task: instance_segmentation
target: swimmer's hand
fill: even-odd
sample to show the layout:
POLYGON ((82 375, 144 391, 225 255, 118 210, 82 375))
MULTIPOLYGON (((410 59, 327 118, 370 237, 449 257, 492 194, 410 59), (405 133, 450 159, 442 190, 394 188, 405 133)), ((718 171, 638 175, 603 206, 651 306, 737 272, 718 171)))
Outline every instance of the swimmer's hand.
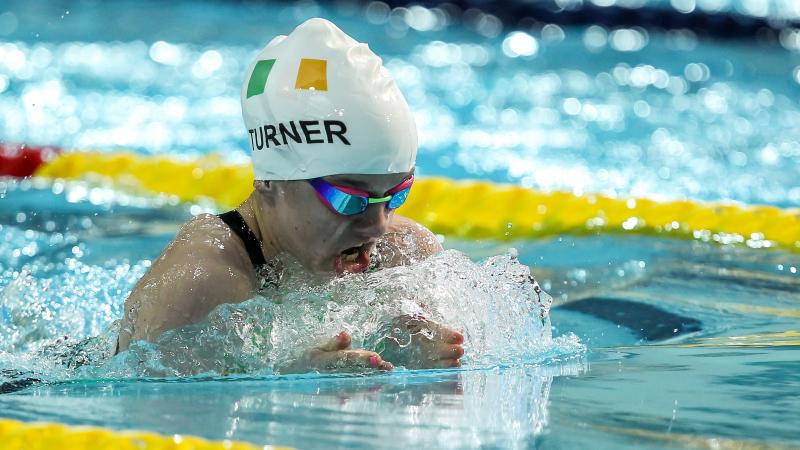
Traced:
POLYGON ((280 373, 302 373, 315 371, 322 372, 352 372, 373 369, 384 371, 392 370, 394 366, 389 362, 382 359, 377 353, 361 349, 350 349, 351 339, 349 333, 343 331, 321 345, 307 350, 301 357, 294 361, 287 367, 280 369, 280 373))
POLYGON ((409 369, 453 368, 462 366, 460 359, 464 354, 464 336, 459 332, 451 328, 426 319, 420 316, 403 315, 393 320, 391 334, 380 341, 376 349, 382 356, 409 369))

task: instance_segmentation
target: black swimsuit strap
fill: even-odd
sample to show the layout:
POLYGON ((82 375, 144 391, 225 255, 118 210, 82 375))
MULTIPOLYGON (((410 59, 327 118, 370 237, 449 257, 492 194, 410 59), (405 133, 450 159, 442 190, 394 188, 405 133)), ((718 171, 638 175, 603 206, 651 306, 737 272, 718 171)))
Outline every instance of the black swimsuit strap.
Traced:
POLYGON ((235 210, 230 211, 217 216, 226 223, 238 236, 244 244, 253 265, 258 268, 267 263, 262 252, 260 243, 250 227, 247 224, 239 212, 235 210))

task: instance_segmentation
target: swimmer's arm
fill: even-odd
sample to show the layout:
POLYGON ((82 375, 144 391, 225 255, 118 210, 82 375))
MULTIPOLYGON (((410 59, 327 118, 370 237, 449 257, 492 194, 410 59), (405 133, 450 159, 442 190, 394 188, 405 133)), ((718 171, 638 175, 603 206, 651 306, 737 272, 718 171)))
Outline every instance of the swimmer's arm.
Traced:
POLYGON ((153 341, 165 331, 203 320, 212 309, 221 304, 242 301, 253 296, 253 282, 235 260, 230 262, 231 254, 223 254, 219 246, 199 244, 180 234, 153 264, 148 272, 137 284, 125 303, 125 313, 119 333, 119 351, 125 351, 132 342, 140 340, 153 341))
POLYGON ((160 274, 148 278, 140 289, 134 291, 126 303, 126 317, 127 333, 120 332, 120 351, 124 351, 131 342, 140 340, 155 341, 158 336, 165 331, 204 320, 213 308, 221 304, 245 300, 253 295, 249 284, 238 282, 235 277, 230 277, 222 271, 226 268, 217 267, 199 262, 186 264, 174 266, 160 274))

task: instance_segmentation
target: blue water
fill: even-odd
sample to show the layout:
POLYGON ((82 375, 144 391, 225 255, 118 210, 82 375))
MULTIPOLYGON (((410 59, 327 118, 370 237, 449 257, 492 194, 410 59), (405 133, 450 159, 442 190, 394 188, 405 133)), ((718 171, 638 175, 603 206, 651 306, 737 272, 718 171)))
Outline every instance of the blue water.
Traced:
MULTIPOLYGON (((800 204, 800 104, 800 55, 789 36, 779 45, 700 39, 690 33, 550 27, 521 36, 486 17, 449 25, 430 11, 384 13, 379 4, 366 13, 350 6, 322 7, 312 3, 272 6, 232 3, 20 2, 0 5, 0 140, 110 151, 129 149, 146 154, 196 155, 219 151, 232 160, 246 159, 246 140, 237 102, 243 67, 270 37, 313 15, 327 16, 382 55, 417 114, 421 143, 419 173, 507 181, 541 189, 669 199, 725 200, 792 206, 800 204)), ((524 361, 484 363, 447 371, 399 371, 387 375, 279 377, 263 373, 185 378, 116 378, 49 374, 52 381, 0 396, 0 416, 185 434, 314 448, 756 448, 800 447, 800 362, 800 257, 795 253, 638 236, 562 236, 538 241, 471 242, 445 238, 444 247, 462 251, 475 261, 506 253, 512 245, 556 302, 551 314, 554 336, 576 336, 524 361)), ((0 181, 0 326, 0 369, 18 369, 26 346, 66 336, 73 340, 101 334, 119 314, 124 297, 185 219, 207 207, 137 197, 98 185, 0 181)), ((758 2, 727 2, 727 9, 758 2)))

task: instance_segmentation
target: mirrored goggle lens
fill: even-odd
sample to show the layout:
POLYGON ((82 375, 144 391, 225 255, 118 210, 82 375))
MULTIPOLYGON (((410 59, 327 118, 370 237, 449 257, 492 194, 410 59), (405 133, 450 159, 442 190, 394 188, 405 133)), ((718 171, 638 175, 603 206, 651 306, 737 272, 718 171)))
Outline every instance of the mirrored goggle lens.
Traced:
POLYGON ((411 188, 409 187, 396 192, 393 195, 387 206, 391 209, 395 209, 401 206, 406 200, 409 194, 411 188))
POLYGON ((335 211, 344 215, 352 215, 362 213, 366 208, 367 204, 367 200, 364 198, 352 195, 334 189, 330 189, 326 194, 326 198, 335 211))

